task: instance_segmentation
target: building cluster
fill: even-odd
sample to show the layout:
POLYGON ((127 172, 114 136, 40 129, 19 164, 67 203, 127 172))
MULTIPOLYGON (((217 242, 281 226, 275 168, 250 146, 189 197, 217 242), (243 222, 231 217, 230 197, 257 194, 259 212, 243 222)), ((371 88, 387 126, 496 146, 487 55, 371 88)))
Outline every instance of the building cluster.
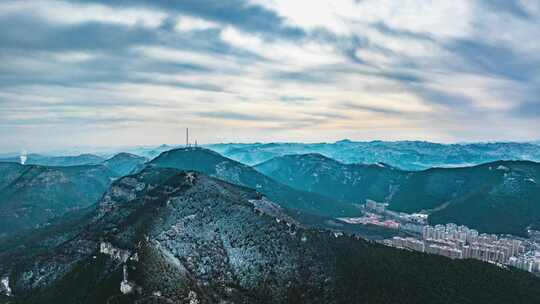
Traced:
POLYGON ((387 209, 388 205, 387 203, 379 203, 375 201, 371 200, 366 200, 364 207, 366 212, 372 212, 398 221, 404 223, 408 224, 412 226, 417 225, 424 226, 427 222, 428 214, 422 213, 416 213, 410 214, 402 212, 398 212, 392 211, 387 209))
POLYGON ((540 272, 540 252, 538 249, 538 243, 534 243, 535 249, 527 251, 526 253, 514 257, 510 257, 507 264, 517 268, 531 272, 540 272))
POLYGON ((524 247, 521 240, 512 238, 500 238, 496 235, 492 234, 479 234, 477 230, 471 229, 465 226, 458 226, 452 223, 444 225, 428 226, 424 226, 422 236, 424 241, 428 243, 428 253, 430 247, 435 246, 434 250, 440 254, 456 258, 469 258, 498 263, 505 264, 509 261, 510 257, 517 256, 525 251, 524 247))
POLYGON ((411 237, 394 237, 389 245, 391 245, 394 247, 413 250, 416 251, 425 252, 425 243, 421 240, 411 237))
MULTIPOLYGON (((501 237, 493 234, 480 234, 477 230, 453 223, 431 226, 427 224, 427 214, 421 213, 410 214, 388 210, 388 204, 367 199, 364 208, 364 216, 356 218, 340 218, 339 220, 352 224, 375 225, 393 229, 397 229, 409 235, 417 236, 419 237, 396 237, 383 241, 387 245, 400 248, 445 256, 454 259, 475 259, 500 265, 508 265, 531 272, 540 272, 540 242, 520 239, 512 236, 501 237)), ((540 231, 536 239, 540 241, 540 231)))
POLYGON ((490 235, 484 234, 480 235, 477 230, 469 228, 465 226, 458 226, 452 223, 445 225, 441 225, 431 226, 427 225, 423 226, 422 233, 422 237, 424 240, 439 241, 448 241, 462 243, 474 243, 478 242, 483 243, 488 243, 497 239, 497 235, 490 235))
POLYGON ((400 223, 395 220, 389 219, 383 219, 382 216, 372 213, 366 212, 364 216, 360 217, 356 217, 338 218, 337 219, 343 222, 350 224, 373 225, 387 228, 392 229, 399 229, 400 223))
POLYGON ((379 203, 375 201, 367 199, 365 205, 364 205, 366 209, 371 210, 378 213, 383 213, 386 211, 386 207, 389 205, 386 203, 379 203))
POLYGON ((385 242, 388 245, 395 247, 440 255, 455 259, 464 259, 469 258, 504 265, 508 265, 528 271, 533 272, 540 272, 540 255, 536 254, 536 251, 527 251, 525 244, 522 240, 511 237, 502 237, 492 234, 479 234, 476 230, 450 223, 451 224, 431 226, 426 225, 422 228, 421 239, 413 237, 395 237, 385 242))

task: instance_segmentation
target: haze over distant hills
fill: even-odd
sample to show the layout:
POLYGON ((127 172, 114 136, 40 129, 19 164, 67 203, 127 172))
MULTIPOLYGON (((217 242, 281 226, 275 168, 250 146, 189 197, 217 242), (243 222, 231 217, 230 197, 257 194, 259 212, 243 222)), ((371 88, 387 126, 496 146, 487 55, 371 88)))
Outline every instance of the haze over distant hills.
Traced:
MULTIPOLYGON (((56 166, 66 166, 89 165, 94 165, 102 163, 105 159, 99 156, 91 154, 83 154, 71 156, 53 156, 37 154, 29 154, 25 163, 29 165, 56 166)), ((0 162, 14 162, 19 163, 20 161, 19 155, 1 159, 0 158, 0 162)))
POLYGON ((524 235, 527 227, 531 226, 537 230, 540 225, 540 163, 525 161, 501 161, 463 168, 436 168, 419 171, 404 171, 382 164, 375 165, 345 164, 318 154, 290 155, 275 158, 254 167, 259 171, 280 182, 297 189, 314 192, 343 202, 354 203, 364 203, 366 199, 389 203, 389 209, 411 213, 421 211, 429 211, 429 221, 434 224, 451 222, 466 225, 484 232, 524 235))
POLYGON ((530 143, 481 143, 459 144, 443 144, 420 141, 381 141, 359 142, 343 140, 333 143, 283 143, 225 144, 209 145, 208 147, 228 157, 246 164, 254 165, 278 156, 293 154, 318 153, 345 163, 351 163, 374 164, 380 162, 399 168, 407 170, 420 170, 435 167, 445 167, 468 166, 500 160, 523 160, 540 161, 540 146, 530 143))
MULTIPOLYGON (((358 141, 342 140, 332 143, 231 143, 209 144, 203 146, 227 157, 248 165, 255 165, 275 157, 292 154, 318 153, 345 163, 351 163, 374 164, 380 162, 405 170, 420 170, 435 167, 457 167, 468 166, 500 160, 523 160, 540 161, 540 141, 517 143, 511 142, 444 144, 421 141, 358 141)), ((116 148, 112 147, 96 149, 96 155, 85 153, 77 155, 71 150, 57 151, 52 154, 46 153, 28 155, 28 164, 52 165, 79 165, 100 163, 117 154, 126 152, 132 154, 151 159, 166 151, 185 146, 183 145, 168 145, 164 144, 157 146, 139 146, 116 148), (67 153, 74 155, 59 156, 67 153)), ((0 157, 0 161, 20 162, 18 153, 10 153, 0 157)), ((88 151, 94 151, 89 146, 88 151)))
POLYGON ((540 299, 540 281, 525 272, 506 270, 482 262, 470 260, 452 260, 437 256, 393 249, 348 236, 340 236, 324 231, 309 230, 289 221, 280 208, 254 191, 211 178, 199 173, 160 168, 148 168, 136 175, 125 177, 115 182, 103 197, 93 215, 75 229, 79 233, 67 238, 61 227, 40 239, 41 247, 31 243, 14 244, 8 248, 0 249, 0 273, 11 288, 12 296, 0 298, 21 303, 198 303, 359 303, 374 304, 397 303, 537 303, 540 299), (126 277, 122 278, 122 267, 125 263, 126 277), (120 293, 120 286, 131 293, 120 293))
MULTIPOLYGON (((30 154, 26 156, 25 164, 28 165, 55 166, 69 166, 94 165, 103 164, 119 174, 124 175, 129 173, 137 166, 147 161, 146 157, 141 156, 125 152, 119 152, 121 153, 114 154, 109 158, 87 153, 78 155, 62 156, 35 154, 30 154)), ((4 158, 0 158, 0 162, 19 163, 21 162, 20 155, 14 155, 4 158)))

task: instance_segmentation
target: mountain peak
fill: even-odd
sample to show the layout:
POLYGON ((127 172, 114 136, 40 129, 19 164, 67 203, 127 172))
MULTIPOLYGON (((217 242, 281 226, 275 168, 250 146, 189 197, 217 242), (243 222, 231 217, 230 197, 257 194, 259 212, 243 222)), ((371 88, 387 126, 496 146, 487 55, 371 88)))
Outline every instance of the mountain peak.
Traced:
POLYGON ((336 141, 335 144, 346 144, 353 143, 353 141, 349 139, 341 139, 343 140, 336 141))
POLYGON ((125 152, 121 152, 116 154, 110 158, 108 159, 121 158, 144 158, 142 157, 131 153, 125 152))
POLYGON ((141 167, 147 160, 146 158, 134 154, 122 152, 117 154, 101 163, 106 166, 120 175, 124 175, 132 173, 137 170, 137 168, 141 167))

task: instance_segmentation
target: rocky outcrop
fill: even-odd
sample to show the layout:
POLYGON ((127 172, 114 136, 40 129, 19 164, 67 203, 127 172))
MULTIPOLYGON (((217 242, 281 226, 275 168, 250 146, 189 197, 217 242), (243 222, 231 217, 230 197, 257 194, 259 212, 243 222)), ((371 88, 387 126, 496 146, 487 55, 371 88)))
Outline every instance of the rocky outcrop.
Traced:
POLYGON ((12 296, 12 292, 10 287, 9 284, 10 284, 10 280, 9 276, 5 276, 0 278, 0 294, 4 294, 3 295, 8 297, 12 296))

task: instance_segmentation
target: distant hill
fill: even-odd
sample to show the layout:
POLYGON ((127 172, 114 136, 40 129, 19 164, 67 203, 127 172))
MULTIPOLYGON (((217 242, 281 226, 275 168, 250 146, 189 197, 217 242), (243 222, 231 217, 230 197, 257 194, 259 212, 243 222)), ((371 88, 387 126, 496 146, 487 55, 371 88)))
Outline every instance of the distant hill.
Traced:
POLYGON ((320 155, 310 154, 279 157, 256 166, 257 170, 283 183, 300 190, 311 191, 333 198, 342 202, 357 203, 363 202, 367 199, 389 203, 389 209, 411 213, 425 210, 430 213, 429 220, 432 224, 453 222, 466 225, 484 232, 524 235, 528 226, 540 227, 540 163, 525 161, 501 161, 463 168, 435 168, 422 171, 403 171, 383 164, 369 165, 344 164, 320 155))
POLYGON ((320 154, 311 153, 302 155, 289 155, 275 158, 253 167, 258 171, 278 181, 294 188, 312 192, 331 197, 343 202, 363 204, 367 198, 382 201, 389 195, 390 185, 397 184, 402 176, 402 172, 391 167, 380 164, 376 165, 345 164, 320 154))
POLYGON ((154 166, 172 168, 183 170, 195 170, 223 180, 231 183, 251 188, 256 190, 264 194, 276 202, 287 208, 315 214, 330 216, 351 216, 360 214, 358 208, 352 205, 342 204, 329 197, 325 197, 320 195, 304 191, 295 190, 272 179, 257 171, 251 167, 230 159, 210 150, 201 148, 180 148, 164 152, 150 162, 149 165, 154 166))
POLYGON ((103 197, 93 215, 87 218, 75 236, 62 236, 73 228, 68 224, 50 235, 41 234, 41 243, 53 244, 33 250, 32 243, 20 244, 0 253, 0 273, 13 293, 8 297, 0 291, 0 299, 16 303, 200 303, 323 303, 327 304, 348 303, 382 304, 391 303, 480 303, 501 304, 514 303, 531 304, 540 302, 540 280, 529 273, 505 269, 475 260, 451 260, 444 257, 395 249, 351 237, 303 228, 283 214, 281 208, 252 190, 240 187, 193 172, 182 172, 172 169, 147 168, 138 174, 122 178, 114 183, 103 197), (127 279, 123 281, 123 266, 125 262, 127 279), (121 294, 120 286, 131 293, 121 294))
POLYGON ((521 160, 540 161, 540 146, 530 143, 482 143, 460 144, 442 144, 420 141, 381 141, 359 142, 343 140, 333 143, 311 143, 225 144, 210 145, 207 147, 225 156, 249 165, 259 164, 272 158, 292 154, 301 154, 318 153, 345 163, 355 163, 368 164, 385 163, 391 166, 406 170, 421 170, 433 167, 448 167, 469 166, 501 160, 521 160))
POLYGON ((143 164, 148 160, 144 157, 143 157, 128 153, 119 153, 101 163, 121 176, 126 175, 132 173, 134 169, 138 168, 138 167, 143 164))
POLYGON ((0 236, 13 233, 47 224, 51 220, 67 212, 87 207, 95 203, 118 175, 102 165, 94 165, 59 167, 54 167, 31 165, 22 165, 11 163, 0 163, 0 173, 2 173, 0 193, 0 236))
MULTIPOLYGON (((91 154, 84 154, 73 156, 48 156, 37 154, 30 154, 27 156, 27 160, 25 164, 30 165, 55 166, 67 166, 90 165, 96 165, 101 163, 106 160, 99 156, 91 154)), ((19 163, 21 158, 17 157, 13 157, 4 159, 0 159, 0 162, 14 162, 19 163)))

